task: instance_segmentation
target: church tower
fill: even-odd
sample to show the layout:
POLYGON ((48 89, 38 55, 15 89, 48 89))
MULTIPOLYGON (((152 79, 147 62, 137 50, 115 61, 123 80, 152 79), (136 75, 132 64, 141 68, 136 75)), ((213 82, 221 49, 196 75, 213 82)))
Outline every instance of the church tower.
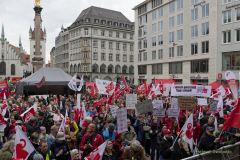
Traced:
POLYGON ((35 0, 35 4, 34 9, 35 13, 34 24, 34 29, 32 30, 31 26, 29 30, 30 46, 30 59, 32 66, 32 71, 33 73, 40 69, 40 68, 44 67, 45 63, 46 55, 46 29, 43 30, 42 26, 42 22, 41 13, 42 9, 43 9, 40 4, 40 0, 35 0))

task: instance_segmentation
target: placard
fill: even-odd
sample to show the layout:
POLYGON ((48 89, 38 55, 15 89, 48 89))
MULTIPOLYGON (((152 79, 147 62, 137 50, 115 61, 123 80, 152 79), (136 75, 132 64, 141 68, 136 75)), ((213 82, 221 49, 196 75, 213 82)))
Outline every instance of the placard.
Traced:
POLYGON ((153 100, 152 102, 154 110, 155 109, 159 109, 163 108, 163 104, 162 100, 153 100))
POLYGON ((165 117, 166 109, 165 108, 161 108, 159 109, 153 109, 153 116, 160 117, 165 117))
POLYGON ((214 114, 217 110, 218 100, 214 100, 210 103, 209 107, 210 106, 209 110, 210 112, 214 112, 214 114))
POLYGON ((166 110, 167 116, 171 118, 172 117, 178 118, 179 116, 180 110, 178 104, 178 98, 172 98, 171 101, 171 106, 172 107, 168 108, 167 112, 166 110))
POLYGON ((174 84, 163 84, 162 88, 163 86, 163 94, 162 95, 167 97, 168 96, 170 95, 171 86, 174 84))
POLYGON ((198 101, 198 105, 203 106, 207 106, 208 104, 207 99, 205 98, 198 98, 197 101, 198 101))
POLYGON ((140 114, 148 113, 153 111, 153 105, 151 100, 147 100, 141 103, 137 103, 136 106, 137 113, 140 114))
POLYGON ((126 108, 129 109, 135 109, 135 105, 137 104, 137 94, 126 94, 126 108))
POLYGON ((185 110, 189 110, 194 109, 194 108, 196 105, 196 97, 179 97, 178 100, 178 102, 180 109, 185 110))
POLYGON ((195 85, 172 85, 171 88, 171 96, 191 96, 206 97, 210 97, 211 95, 211 86, 195 85))
POLYGON ((118 110, 119 107, 115 105, 110 105, 110 110, 113 117, 115 118, 117 114, 118 110))
POLYGON ((127 119, 127 109, 125 108, 120 108, 122 109, 118 109, 117 114, 117 127, 118 133, 122 133, 128 130, 127 119))

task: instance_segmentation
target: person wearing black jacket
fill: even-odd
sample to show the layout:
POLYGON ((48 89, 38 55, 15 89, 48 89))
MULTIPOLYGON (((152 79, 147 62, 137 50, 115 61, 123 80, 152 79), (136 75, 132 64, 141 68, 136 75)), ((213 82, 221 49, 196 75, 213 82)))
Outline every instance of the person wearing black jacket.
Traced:
POLYGON ((205 151, 216 149, 217 143, 219 142, 219 138, 215 138, 213 134, 214 130, 214 128, 209 126, 206 129, 205 134, 204 132, 202 136, 201 136, 198 146, 200 147, 197 149, 205 151))
POLYGON ((171 150, 174 140, 175 139, 171 136, 171 132, 170 130, 165 128, 164 130, 163 128, 163 134, 164 136, 161 142, 160 143, 160 159, 164 158, 162 159, 166 160, 171 159, 172 153, 173 151, 171 150))

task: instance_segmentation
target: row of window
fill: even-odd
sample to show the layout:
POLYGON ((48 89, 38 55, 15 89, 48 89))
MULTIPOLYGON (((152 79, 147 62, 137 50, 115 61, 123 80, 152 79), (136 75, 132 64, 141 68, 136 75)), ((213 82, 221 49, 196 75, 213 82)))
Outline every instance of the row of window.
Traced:
MULTIPOLYGON (((228 31, 223 31, 223 43, 231 43, 232 41, 232 31, 230 30, 226 30, 228 31)), ((235 38, 236 42, 240 42, 240 28, 235 30, 236 40, 235 38)))
MULTIPOLYGON (((198 20, 199 18, 199 8, 197 7, 193 7, 195 8, 191 9, 191 20, 194 21, 198 20)), ((201 5, 202 9, 201 8, 202 12, 202 18, 208 17, 209 15, 209 4, 208 3, 206 4, 201 5)))
MULTIPOLYGON (((208 73, 209 71, 209 61, 208 59, 205 59, 201 60, 195 60, 191 61, 191 65, 190 72, 193 73, 208 73)), ((171 62, 173 63, 169 63, 169 74, 182 74, 183 72, 183 63, 181 62, 171 62)), ((163 64, 159 63, 160 64, 153 64, 151 65, 152 69, 152 74, 155 75, 163 74, 163 64)), ((142 65, 138 66, 138 74, 147 74, 147 66, 145 65, 142 65)))
MULTIPOLYGON (((128 33, 124 32, 112 31, 103 29, 99 30, 101 29, 93 29, 93 35, 97 35, 98 37, 98 35, 103 36, 113 37, 117 38, 130 39, 132 40, 133 38, 133 34, 128 33)), ((86 36, 90 36, 90 33, 89 28, 81 28, 73 30, 70 33, 70 34, 72 38, 83 35, 86 36)))
MULTIPOLYGON (((175 47, 176 49, 177 57, 179 57, 183 56, 183 46, 181 45, 176 47, 174 46, 169 48, 168 57, 169 58, 174 58, 176 56, 175 53, 175 47)), ((163 49, 159 49, 157 53, 157 51, 152 51, 152 60, 161 59, 163 59, 164 56, 163 49)), ((201 42, 201 52, 204 54, 209 53, 209 41, 205 41, 201 42)), ((148 59, 148 53, 146 52, 140 52, 138 55, 138 59, 139 63, 141 61, 147 61, 148 59)), ((198 43, 191 43, 191 55, 195 55, 199 53, 198 47, 198 43)))
MULTIPOLYGON (((107 61, 107 54, 105 53, 101 53, 101 61, 107 61)), ((108 61, 112 61, 114 60, 114 56, 113 53, 109 53, 108 56, 108 61)), ((93 55, 93 60, 97 60, 99 59, 98 56, 98 52, 94 52, 93 55)), ((127 55, 125 54, 123 54, 122 59, 123 62, 127 62, 127 55)), ((121 56, 120 54, 116 54, 116 62, 120 62, 120 56, 121 56)), ((134 62, 134 57, 135 56, 131 55, 129 57, 129 62, 134 62)))
POLYGON ((240 0, 223 0, 223 4, 231 3, 232 2, 236 1, 240 1, 240 0))
POLYGON ((225 11, 223 11, 222 16, 223 18, 223 22, 224 24, 229 23, 233 21, 234 18, 235 20, 235 21, 239 21, 240 19, 240 6, 239 8, 235 8, 235 13, 236 14, 232 14, 234 13, 234 10, 230 9, 225 11), (235 18, 233 17, 235 16, 235 18))
POLYGON ((121 74, 119 73, 128 74, 126 73, 134 74, 134 67, 132 66, 131 65, 128 70, 128 68, 125 64, 124 67, 123 65, 122 70, 120 65, 116 65, 115 68, 115 73, 114 70, 114 66, 111 64, 107 66, 104 64, 103 64, 99 67, 97 64, 94 64, 92 67, 92 72, 95 73, 114 73, 121 74), (99 70, 100 67, 100 71, 99 70))
MULTIPOLYGON (((113 49, 114 48, 113 46, 115 43, 115 49, 118 50, 122 50, 120 49, 121 47, 121 43, 119 42, 108 41, 108 47, 109 49, 113 49)), ((127 43, 122 43, 122 49, 123 51, 127 51, 128 45, 127 43)), ((106 45, 107 41, 101 41, 101 49, 106 49, 106 45)), ((93 46, 94 48, 98 48, 98 40, 93 40, 93 46)), ((129 50, 132 51, 134 50, 134 46, 133 44, 129 44, 129 50)))
MULTIPOLYGON (((6 62, 2 62, 4 61, 0 62, 0 75, 6 75, 6 69, 7 71, 6 66, 6 62)), ((11 64, 11 75, 15 75, 16 73, 16 68, 15 64, 11 64)))

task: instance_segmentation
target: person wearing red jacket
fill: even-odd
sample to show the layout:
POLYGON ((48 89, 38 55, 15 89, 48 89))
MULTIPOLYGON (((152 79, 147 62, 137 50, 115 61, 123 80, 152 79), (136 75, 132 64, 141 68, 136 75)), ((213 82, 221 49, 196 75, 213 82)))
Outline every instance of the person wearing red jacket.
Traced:
POLYGON ((87 156, 94 150, 101 145, 104 141, 103 142, 103 137, 99 134, 96 133, 96 128, 95 124, 89 124, 87 131, 84 135, 81 141, 80 146, 80 150, 83 151, 82 158, 83 159, 87 156))

